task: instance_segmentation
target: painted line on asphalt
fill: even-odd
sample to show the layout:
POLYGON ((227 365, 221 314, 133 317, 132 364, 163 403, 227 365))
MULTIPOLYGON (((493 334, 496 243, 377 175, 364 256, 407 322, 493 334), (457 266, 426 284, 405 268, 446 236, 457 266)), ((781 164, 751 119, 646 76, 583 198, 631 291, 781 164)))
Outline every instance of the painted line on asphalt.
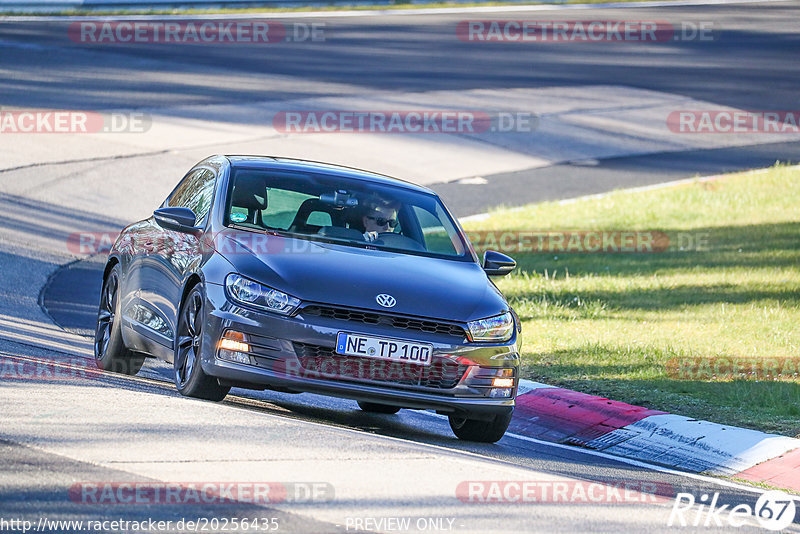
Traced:
MULTIPOLYGON (((1 16, 0 21, 19 22, 86 21, 123 21, 176 19, 180 20, 231 19, 242 20, 271 18, 275 19, 304 18, 345 18, 387 16, 431 15, 448 14, 499 13, 560 11, 599 9, 711 6, 722 5, 773 3, 785 2, 787 0, 658 0, 637 2, 615 2, 591 4, 548 4, 501 6, 485 6, 442 8, 402 9, 293 12, 272 12, 225 14, 192 14, 96 16, 83 15, 79 16, 1 16)), ((151 9, 158 9, 159 5, 151 5, 151 9)))

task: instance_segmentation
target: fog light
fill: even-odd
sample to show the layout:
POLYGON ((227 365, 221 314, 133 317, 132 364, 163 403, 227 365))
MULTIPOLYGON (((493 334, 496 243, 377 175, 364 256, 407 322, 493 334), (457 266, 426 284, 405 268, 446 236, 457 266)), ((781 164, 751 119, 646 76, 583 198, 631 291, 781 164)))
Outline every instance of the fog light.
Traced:
POLYGON ((510 398, 513 390, 508 388, 493 388, 489 390, 489 398, 510 398))
POLYGON ((499 388, 513 388, 514 384, 514 378, 494 378, 492 382, 492 387, 499 388))
POLYGON ((218 358, 238 363, 247 364, 252 364, 249 355, 241 352, 232 351, 224 349, 220 349, 218 353, 218 358))

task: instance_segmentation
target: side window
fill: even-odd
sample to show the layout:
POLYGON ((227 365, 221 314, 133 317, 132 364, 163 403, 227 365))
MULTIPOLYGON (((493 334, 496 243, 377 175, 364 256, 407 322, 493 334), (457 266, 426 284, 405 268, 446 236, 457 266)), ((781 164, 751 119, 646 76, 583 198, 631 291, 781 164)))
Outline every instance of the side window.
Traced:
POLYGON ((168 204, 169 207, 185 207, 193 210, 197 216, 197 220, 198 224, 203 221, 210 210, 213 198, 215 182, 215 176, 213 172, 205 169, 198 169, 189 174, 178 186, 169 199, 168 204))
POLYGON ((413 209, 418 220, 424 237, 426 250, 434 253, 450 255, 458 255, 463 254, 463 247, 455 237, 455 229, 451 227, 450 232, 444 227, 441 219, 435 214, 415 205, 413 209))

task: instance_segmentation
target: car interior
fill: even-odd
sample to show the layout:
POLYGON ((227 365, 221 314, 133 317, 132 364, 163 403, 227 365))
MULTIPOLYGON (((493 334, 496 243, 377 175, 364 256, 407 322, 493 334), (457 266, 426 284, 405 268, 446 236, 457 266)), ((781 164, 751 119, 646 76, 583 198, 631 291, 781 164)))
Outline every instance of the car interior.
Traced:
POLYGON ((236 170, 228 214, 229 222, 259 230, 275 230, 350 242, 366 242, 363 223, 364 206, 377 195, 383 199, 392 199, 397 206, 397 226, 389 231, 378 234, 378 238, 369 244, 410 252, 426 252, 448 256, 463 256, 464 250, 458 238, 448 234, 435 212, 436 208, 426 196, 399 190, 395 191, 383 186, 367 189, 368 185, 360 183, 358 190, 350 184, 337 183, 335 177, 323 177, 292 174, 285 177, 260 170, 236 170))
MULTIPOLYGON (((359 202, 359 197, 364 197, 367 193, 338 191, 322 192, 316 196, 303 192, 298 192, 268 187, 264 175, 260 173, 238 172, 231 196, 231 222, 263 229, 278 229, 294 233, 309 234, 316 234, 327 237, 360 241, 364 241, 363 230, 360 219, 363 209, 359 202), (277 195, 281 197, 278 203, 283 205, 275 206, 277 195)), ((403 208, 397 218, 402 222, 395 229, 397 236, 403 239, 403 208)), ((418 241, 406 237, 417 250, 425 250, 418 241)))

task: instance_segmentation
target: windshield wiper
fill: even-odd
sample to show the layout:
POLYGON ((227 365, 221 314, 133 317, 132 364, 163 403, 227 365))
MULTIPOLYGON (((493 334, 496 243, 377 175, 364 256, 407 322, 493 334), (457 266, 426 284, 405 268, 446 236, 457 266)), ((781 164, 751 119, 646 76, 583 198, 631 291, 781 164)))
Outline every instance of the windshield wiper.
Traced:
POLYGON ((350 246, 374 250, 379 250, 385 247, 369 242, 356 241, 345 238, 326 236, 314 234, 291 232, 283 229, 268 227, 266 228, 243 226, 234 223, 230 223, 228 227, 234 229, 267 234, 282 237, 290 237, 312 241, 350 246))
POLYGON ((264 233, 268 235, 297 235, 292 232, 277 228, 269 227, 264 228, 260 227, 256 227, 244 226, 233 223, 231 223, 227 226, 234 229, 255 232, 264 233))

